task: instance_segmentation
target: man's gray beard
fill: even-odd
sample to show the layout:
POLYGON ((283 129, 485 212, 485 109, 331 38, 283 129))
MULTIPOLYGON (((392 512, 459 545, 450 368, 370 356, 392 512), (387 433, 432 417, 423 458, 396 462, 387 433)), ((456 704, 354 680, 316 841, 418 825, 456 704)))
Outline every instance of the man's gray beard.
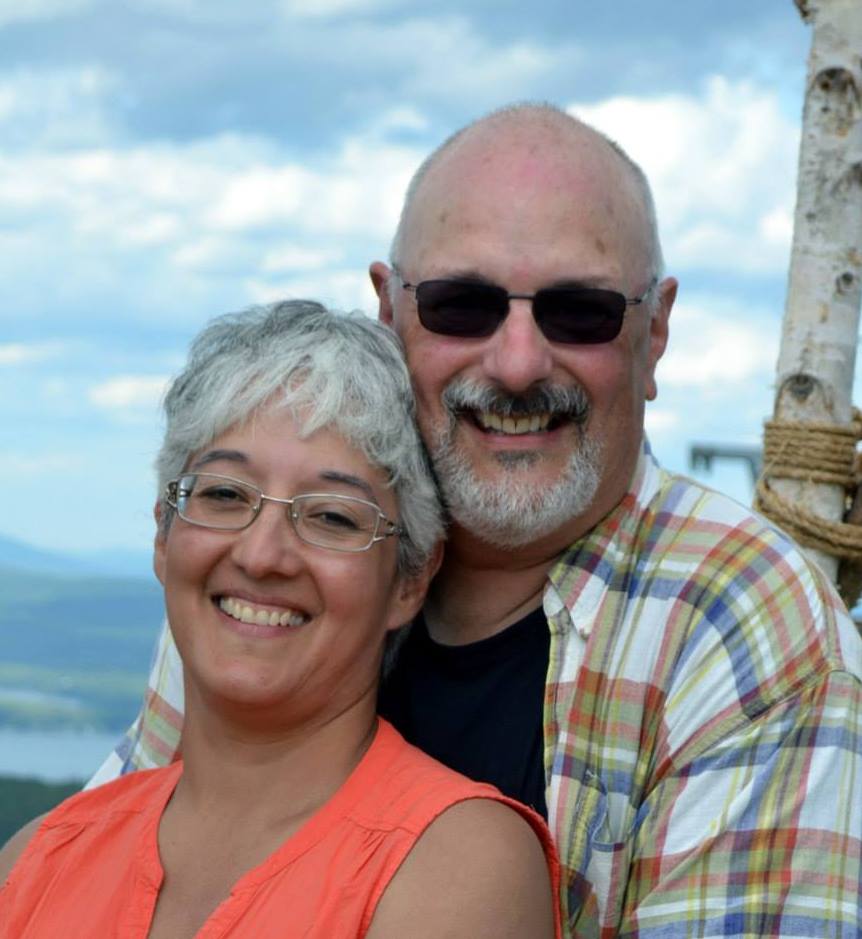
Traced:
POLYGON ((464 452, 457 449, 455 443, 456 422, 452 420, 445 429, 435 435, 431 457, 444 500, 453 520, 480 539, 499 548, 517 548, 538 540, 587 510, 593 503, 601 479, 602 448, 578 427, 571 428, 580 436, 560 479, 544 486, 537 485, 531 469, 540 465, 544 457, 541 453, 512 451, 496 455, 501 475, 495 480, 482 480, 476 474, 464 452))

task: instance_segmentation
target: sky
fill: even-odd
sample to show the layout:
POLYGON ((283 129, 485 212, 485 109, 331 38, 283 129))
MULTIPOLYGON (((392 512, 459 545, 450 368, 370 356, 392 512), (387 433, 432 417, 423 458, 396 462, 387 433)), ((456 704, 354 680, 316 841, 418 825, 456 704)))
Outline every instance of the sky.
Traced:
MULTIPOLYGON (((680 279, 669 350, 658 369, 659 397, 647 409, 647 427, 654 451, 666 466, 690 474, 689 449, 696 443, 757 445, 771 410, 793 220, 798 143, 810 33, 790 0, 608 0, 602 4, 583 0, 439 0, 434 5, 402 0, 0 0, 0 478, 4 493, 0 535, 62 552, 146 552, 153 538, 154 459, 162 428, 158 405, 167 381, 180 368, 190 339, 211 316, 284 297, 307 297, 376 314, 367 264, 386 257, 407 181, 424 156, 460 125, 494 108, 515 101, 547 99, 613 136, 642 165, 653 184, 668 272, 680 279)), ((751 484, 744 464, 725 463, 692 474, 747 502, 751 484)))

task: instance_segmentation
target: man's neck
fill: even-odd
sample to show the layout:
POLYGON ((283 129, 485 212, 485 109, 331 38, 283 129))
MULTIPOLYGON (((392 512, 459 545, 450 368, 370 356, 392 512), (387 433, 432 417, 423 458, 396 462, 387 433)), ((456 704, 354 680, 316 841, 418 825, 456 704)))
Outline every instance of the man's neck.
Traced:
POLYGON ((462 645, 491 637, 516 622, 541 604, 548 573, 562 553, 599 523, 622 499, 636 469, 637 453, 632 465, 605 482, 592 506, 582 515, 574 517, 546 536, 524 546, 505 549, 489 544, 454 522, 450 526, 442 565, 431 586, 423 610, 429 633, 434 640, 447 645, 462 645))
POLYGON ((499 548, 482 541, 454 523, 450 528, 443 563, 431 586, 423 611, 429 633, 435 641, 449 645, 462 645, 490 637, 518 621, 541 604, 548 573, 560 555, 580 534, 574 529, 558 532, 527 546, 509 549, 499 548))

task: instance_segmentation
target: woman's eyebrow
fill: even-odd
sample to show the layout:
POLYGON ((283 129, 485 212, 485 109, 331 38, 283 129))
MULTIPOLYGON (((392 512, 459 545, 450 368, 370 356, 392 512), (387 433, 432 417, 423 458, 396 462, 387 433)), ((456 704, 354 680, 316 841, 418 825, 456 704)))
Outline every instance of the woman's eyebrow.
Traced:
POLYGON ((360 489, 370 501, 377 502, 373 489, 366 481, 359 477, 334 470, 324 470, 319 475, 320 479, 330 482, 337 482, 360 489))
POLYGON ((222 461, 226 461, 244 464, 248 464, 249 460, 247 455, 241 451, 225 449, 215 449, 206 452, 196 459, 189 468, 192 469, 203 467, 213 462, 222 461))

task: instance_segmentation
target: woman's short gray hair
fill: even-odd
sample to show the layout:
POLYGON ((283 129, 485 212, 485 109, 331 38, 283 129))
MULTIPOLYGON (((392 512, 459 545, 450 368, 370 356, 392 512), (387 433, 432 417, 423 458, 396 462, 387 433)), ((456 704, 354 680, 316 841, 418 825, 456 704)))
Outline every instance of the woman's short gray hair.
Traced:
MULTIPOLYGON (((370 463, 386 471, 399 506, 399 521, 405 533, 399 538, 399 571, 409 575, 419 571, 444 533, 438 494, 415 421, 415 399, 400 343, 393 330, 359 313, 341 314, 312 301, 290 300, 220 316, 209 323, 192 342, 186 367, 171 383, 164 400, 166 430, 156 463, 160 492, 186 468, 189 458, 231 427, 248 420, 264 404, 287 407, 300 422, 304 436, 323 428, 332 428, 363 453, 370 463)), ((168 525, 171 513, 163 502, 162 517, 168 525)))

